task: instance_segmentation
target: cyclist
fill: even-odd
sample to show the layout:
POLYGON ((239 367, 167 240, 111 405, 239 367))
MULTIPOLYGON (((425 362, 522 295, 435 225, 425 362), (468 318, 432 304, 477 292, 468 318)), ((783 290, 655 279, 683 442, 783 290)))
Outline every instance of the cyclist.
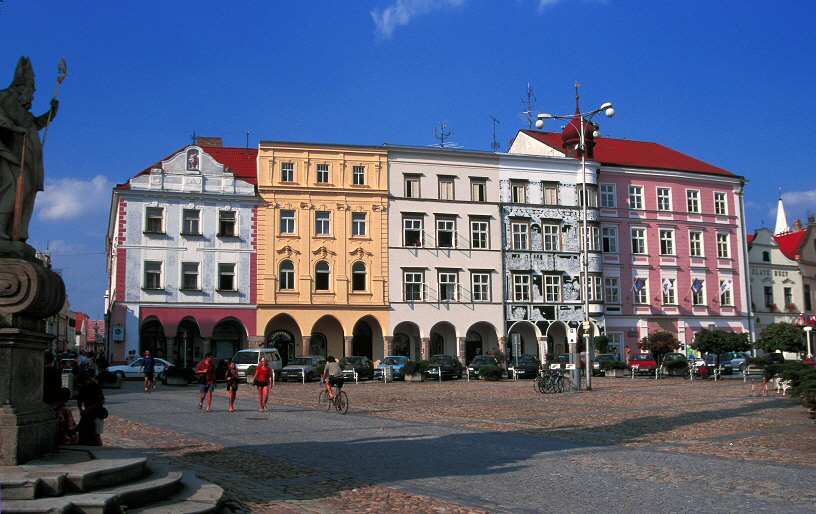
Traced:
POLYGON ((344 380, 341 368, 333 356, 328 356, 327 361, 322 376, 322 380, 329 394, 329 399, 333 399, 334 395, 331 388, 335 385, 339 390, 343 387, 344 380))

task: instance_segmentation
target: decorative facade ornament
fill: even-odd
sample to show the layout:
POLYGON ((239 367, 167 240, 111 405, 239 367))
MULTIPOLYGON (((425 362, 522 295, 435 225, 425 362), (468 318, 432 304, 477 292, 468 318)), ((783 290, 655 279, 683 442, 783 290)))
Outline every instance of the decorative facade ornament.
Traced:
POLYGON ((292 248, 289 244, 276 251, 279 255, 283 255, 286 257, 290 257, 294 254, 295 255, 299 255, 302 253, 296 249, 292 248))
POLYGON ((329 250, 324 246, 321 247, 313 251, 313 255, 318 256, 322 258, 326 258, 328 255, 335 256, 337 255, 336 252, 329 250))
POLYGON ((365 256, 369 257, 373 256, 373 253, 365 251, 362 247, 358 247, 358 248, 350 252, 349 253, 350 256, 355 256, 355 255, 361 258, 365 256))

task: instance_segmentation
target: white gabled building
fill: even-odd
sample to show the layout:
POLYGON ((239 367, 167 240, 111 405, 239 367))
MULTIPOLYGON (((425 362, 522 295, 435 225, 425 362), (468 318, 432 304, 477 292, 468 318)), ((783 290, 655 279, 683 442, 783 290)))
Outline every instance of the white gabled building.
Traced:
POLYGON ((113 190, 107 241, 109 285, 106 310, 106 319, 111 336, 111 362, 123 362, 130 349, 140 355, 149 348, 157 356, 175 363, 191 365, 210 351, 217 357, 231 358, 236 350, 246 347, 255 334, 256 316, 256 222, 258 199, 255 191, 257 149, 223 148, 218 138, 200 139, 200 144, 186 147, 162 161, 146 169, 113 190))

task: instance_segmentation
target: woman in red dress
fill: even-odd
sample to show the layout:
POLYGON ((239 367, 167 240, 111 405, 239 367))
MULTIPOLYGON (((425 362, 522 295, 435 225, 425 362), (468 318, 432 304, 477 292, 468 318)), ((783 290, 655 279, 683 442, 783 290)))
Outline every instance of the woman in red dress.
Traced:
POLYGON ((258 393, 259 411, 262 412, 268 412, 267 404, 269 393, 269 389, 271 386, 271 374, 272 370, 268 367, 266 359, 262 357, 260 364, 256 369, 253 380, 253 384, 257 386, 258 393))

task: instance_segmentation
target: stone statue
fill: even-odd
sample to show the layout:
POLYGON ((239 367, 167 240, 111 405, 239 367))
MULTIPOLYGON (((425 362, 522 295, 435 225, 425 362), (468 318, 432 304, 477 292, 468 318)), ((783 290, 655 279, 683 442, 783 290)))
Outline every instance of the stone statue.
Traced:
POLYGON ((21 57, 17 65, 12 83, 8 88, 0 91, 0 241, 14 240, 16 218, 18 233, 16 239, 24 242, 28 237, 28 227, 33 210, 36 193, 43 190, 44 174, 42 159, 42 145, 38 131, 45 128, 57 112, 58 104, 56 98, 51 99, 51 110, 40 116, 35 116, 30 113, 34 96, 34 74, 28 57, 21 57))

